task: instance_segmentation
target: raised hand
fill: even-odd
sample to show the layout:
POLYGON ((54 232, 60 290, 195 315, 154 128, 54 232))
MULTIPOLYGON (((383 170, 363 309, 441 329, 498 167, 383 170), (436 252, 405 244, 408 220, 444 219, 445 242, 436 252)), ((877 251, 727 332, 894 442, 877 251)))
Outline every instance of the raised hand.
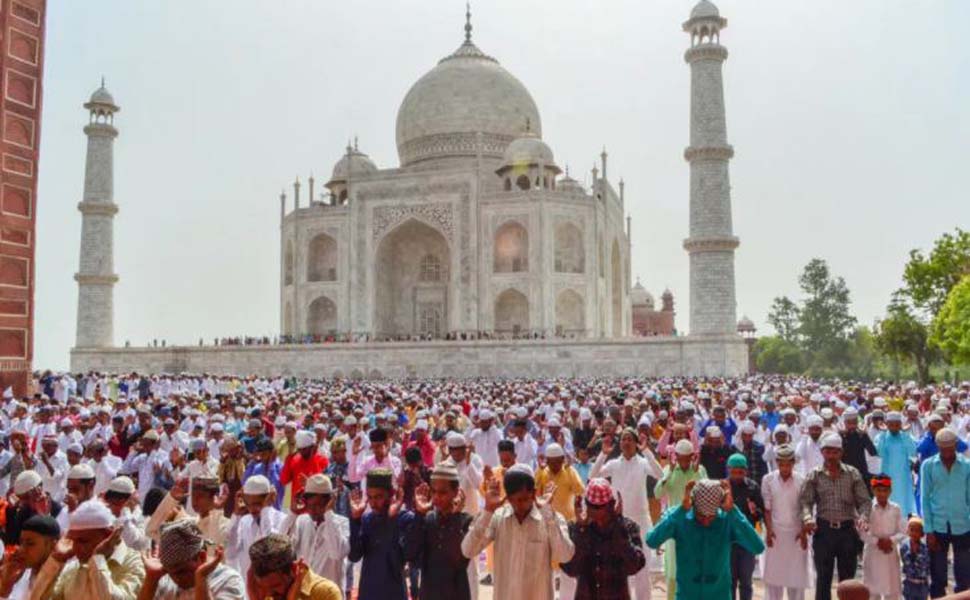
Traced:
POLYGON ((21 552, 14 552, 5 559, 0 569, 0 594, 4 597, 9 597, 15 585, 21 578, 25 572, 27 567, 21 552))
POLYGON ((236 497, 235 508, 234 513, 239 516, 243 516, 247 514, 247 507, 244 499, 243 494, 239 493, 236 497))
POLYGON ((295 600, 299 597, 299 593, 305 576, 309 572, 309 568, 303 560, 304 559, 299 559, 293 566, 293 581, 287 593, 286 600, 295 600))
POLYGON ((585 509, 582 495, 576 495, 574 499, 574 511, 576 519, 576 524, 581 527, 588 525, 588 515, 585 509))
POLYGON ((113 553, 116 547, 121 540, 122 529, 119 525, 113 528, 112 533, 100 542, 95 548, 94 554, 100 554, 107 558, 113 553))
POLYGON ((459 488, 457 495, 453 502, 453 511, 457 513, 463 511, 466 501, 466 496, 463 489, 459 488))
POLYGON ((775 536, 773 529, 770 528, 766 529, 765 540, 767 547, 773 547, 775 536))
POLYGON ((691 497, 692 491, 696 483, 696 480, 690 480, 685 487, 684 496, 682 500, 682 508, 686 511, 691 509, 692 503, 692 499, 691 497))
POLYGON ((616 502, 615 507, 613 512, 615 516, 622 516, 623 512, 623 503, 622 496, 619 491, 615 491, 616 498, 616 502))
POLYGON ((494 473, 492 469, 489 465, 485 465, 483 469, 483 479, 486 483, 494 478, 494 473))
POLYGON ((218 496, 214 500, 214 508, 218 510, 222 510, 227 502, 229 497, 229 493, 228 486, 223 485, 218 496))
POLYGON ((189 481, 188 477, 180 477, 173 486, 170 492, 173 498, 178 501, 182 501, 188 494, 189 490, 189 481))
POLYGON ((536 503, 537 507, 541 509, 542 508, 549 505, 555 492, 556 488, 555 484, 550 483, 545 486, 542 495, 537 498, 536 503))
POLYGON ((158 551, 156 547, 151 553, 144 551, 140 552, 146 575, 146 579, 150 579, 156 581, 160 580, 165 573, 163 566, 158 557, 158 551))
POLYGON ((358 489, 353 489, 350 494, 350 510, 352 519, 360 519, 363 515, 366 509, 367 505, 366 499, 363 496, 362 492, 358 489))
POLYGON ((362 448, 363 441, 362 437, 357 436, 354 440, 352 446, 353 453, 355 457, 359 454, 362 448))
POLYGON ((76 496, 70 493, 67 493, 64 498, 64 503, 67 508, 69 513, 73 513, 79 504, 76 496))
POLYGON ((488 482, 485 495, 485 511, 489 512, 493 512, 497 510, 505 503, 506 499, 501 493, 500 484, 498 480, 493 478, 488 482))
POLYGON ((212 555, 204 562, 198 565, 195 571, 195 576, 196 586, 205 585, 205 582, 209 576, 222 561, 224 557, 224 549, 221 545, 216 547, 212 555))
POLYGON ((613 449, 613 437, 610 435, 605 435, 602 440, 602 446, 601 450, 602 454, 607 455, 611 454, 613 449))
POLYGON ((730 512, 734 507, 733 495, 731 489, 729 480, 721 480, 720 484, 724 493, 721 508, 726 512, 730 512))
POLYGON ((414 508, 415 512, 420 515, 425 515, 431 510, 432 506, 430 494, 430 489, 427 483, 423 483, 415 489, 414 508))
POLYGON ((133 492, 127 501, 126 504, 130 511, 133 511, 140 506, 140 500, 137 491, 133 492))
POLYGON ((267 495, 263 505, 264 508, 269 506, 273 506, 275 504, 277 497, 277 491, 275 487, 272 487, 270 493, 267 495))
POLYGON ((393 519, 397 517, 402 507, 404 498, 403 489, 398 487, 395 493, 395 495, 388 508, 388 514, 389 518, 393 519))

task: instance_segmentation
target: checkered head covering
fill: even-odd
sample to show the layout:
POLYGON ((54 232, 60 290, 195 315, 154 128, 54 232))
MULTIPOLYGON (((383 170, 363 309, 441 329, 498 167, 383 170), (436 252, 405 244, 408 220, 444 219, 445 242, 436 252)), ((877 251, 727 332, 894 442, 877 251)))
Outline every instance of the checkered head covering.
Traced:
POLYGON ((613 491, 610 484, 606 479, 600 478, 593 478, 588 483, 585 498, 587 503, 592 505, 601 506, 608 504, 613 498, 613 491))
POLYGON ((187 519, 181 519, 173 522, 165 526, 160 533, 159 544, 159 558, 162 565, 166 570, 172 570, 189 560, 198 556, 204 546, 204 537, 202 532, 195 523, 187 519))
POLYGON ((692 490, 691 497, 692 503, 695 513, 704 516, 710 516, 715 515, 723 500, 724 492, 719 481, 708 479, 697 480, 697 482, 692 490))

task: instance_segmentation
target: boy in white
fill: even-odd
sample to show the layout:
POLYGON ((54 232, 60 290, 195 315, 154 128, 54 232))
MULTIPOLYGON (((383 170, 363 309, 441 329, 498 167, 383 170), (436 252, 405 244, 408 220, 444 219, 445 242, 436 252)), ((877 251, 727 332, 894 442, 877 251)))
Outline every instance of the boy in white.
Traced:
POLYGON ((302 498, 295 499, 296 511, 303 507, 306 511, 302 514, 292 513, 288 515, 281 530, 291 538, 298 558, 304 560, 313 572, 339 585, 343 582, 345 571, 345 562, 350 550, 350 526, 348 518, 335 513, 332 509, 335 500, 331 479, 323 474, 316 474, 307 479, 302 498))
POLYGON ((274 508, 275 496, 275 488, 265 476, 255 474, 245 481, 241 493, 237 495, 235 511, 230 521, 226 542, 225 553, 226 562, 240 573, 248 573, 250 563, 249 548, 255 541, 271 534, 281 532, 285 514, 274 508))
POLYGON ((761 487, 765 506, 766 540, 766 550, 764 558, 763 577, 766 587, 766 600, 781 600, 786 590, 788 600, 803 600, 805 589, 810 586, 809 553, 807 549, 807 539, 802 533, 802 523, 800 515, 799 495, 804 479, 802 475, 794 471, 795 453, 791 445, 786 444, 775 447, 775 458, 777 469, 763 477, 761 487))
POLYGON ((898 505, 889 500, 892 488, 892 482, 889 476, 883 473, 872 476, 871 485, 874 497, 867 530, 862 536, 865 543, 863 554, 863 582, 870 589, 870 599, 897 600, 902 593, 900 559, 898 549, 900 542, 908 536, 907 522, 898 505))

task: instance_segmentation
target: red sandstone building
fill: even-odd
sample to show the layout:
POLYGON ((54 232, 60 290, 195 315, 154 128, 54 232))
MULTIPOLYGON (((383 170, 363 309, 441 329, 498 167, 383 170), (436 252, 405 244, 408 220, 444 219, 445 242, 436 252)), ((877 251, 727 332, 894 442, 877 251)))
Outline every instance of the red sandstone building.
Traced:
POLYGON ((3 92, 0 137, 0 387, 13 386, 16 394, 25 394, 31 370, 33 351, 34 277, 36 197, 42 100, 42 85, 46 0, 0 0, 0 72, 3 92))
POLYGON ((634 336, 667 336, 676 334, 674 320, 675 316, 673 294, 669 289, 664 291, 661 297, 661 310, 656 310, 653 296, 644 288, 638 279, 636 285, 631 289, 632 319, 632 327, 634 336))

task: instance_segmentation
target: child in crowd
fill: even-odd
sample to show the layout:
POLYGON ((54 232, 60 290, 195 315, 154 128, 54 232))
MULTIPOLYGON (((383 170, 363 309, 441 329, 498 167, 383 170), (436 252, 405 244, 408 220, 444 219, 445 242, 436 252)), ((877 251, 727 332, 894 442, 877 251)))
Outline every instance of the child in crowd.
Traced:
POLYGON ((892 481, 888 475, 881 473, 871 478, 871 486, 874 497, 867 530, 863 537, 865 544, 863 555, 863 581, 869 589, 872 599, 896 600, 902 593, 900 561, 897 549, 898 544, 905 538, 907 527, 899 505, 889 500, 892 489, 892 481))
POLYGON ((923 541, 924 531, 922 519, 914 516, 909 519, 908 526, 908 540, 901 544, 900 549, 903 577, 902 591, 905 600, 926 600, 929 595, 930 561, 928 546, 923 541))

